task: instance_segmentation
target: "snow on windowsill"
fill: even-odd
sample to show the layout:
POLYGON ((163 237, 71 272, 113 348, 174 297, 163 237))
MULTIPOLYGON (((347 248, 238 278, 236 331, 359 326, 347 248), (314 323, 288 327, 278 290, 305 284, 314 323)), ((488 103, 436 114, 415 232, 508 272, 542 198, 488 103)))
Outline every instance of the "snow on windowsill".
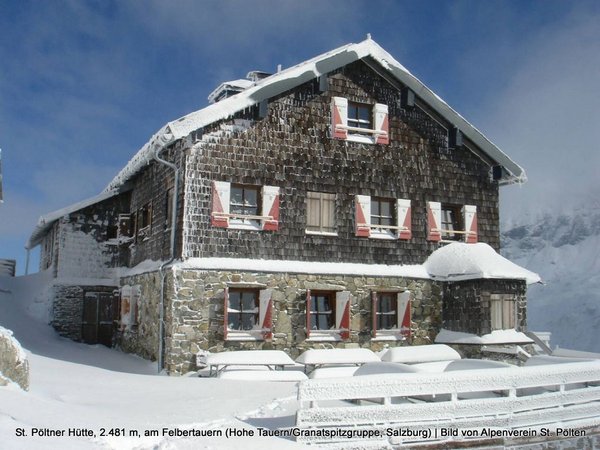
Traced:
POLYGON ((263 335, 259 336, 254 334, 246 333, 234 333, 230 331, 229 331, 226 338, 225 337, 225 341, 262 341, 265 339, 261 336, 263 335))
POLYGON ((348 134, 346 141, 353 142, 368 144, 375 144, 375 138, 374 138, 370 136, 355 134, 348 134))
POLYGON ((406 337, 403 336, 399 334, 383 334, 379 331, 376 336, 372 338, 371 339, 372 342, 385 341, 393 341, 395 342, 406 341, 406 337))
POLYGON ((328 236, 337 237, 339 233, 335 232, 322 232, 307 230, 305 230, 305 234, 308 235, 324 236, 328 236))

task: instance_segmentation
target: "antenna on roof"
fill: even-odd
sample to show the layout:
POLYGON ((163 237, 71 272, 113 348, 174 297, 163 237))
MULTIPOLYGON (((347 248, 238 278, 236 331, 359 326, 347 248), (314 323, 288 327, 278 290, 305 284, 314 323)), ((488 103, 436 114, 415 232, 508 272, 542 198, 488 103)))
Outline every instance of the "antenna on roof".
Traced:
POLYGON ((283 65, 279 64, 277 66, 277 73, 281 72, 282 70, 282 66, 283 65))
POLYGON ((371 34, 369 33, 367 33, 366 38, 367 40, 371 40, 371 34))

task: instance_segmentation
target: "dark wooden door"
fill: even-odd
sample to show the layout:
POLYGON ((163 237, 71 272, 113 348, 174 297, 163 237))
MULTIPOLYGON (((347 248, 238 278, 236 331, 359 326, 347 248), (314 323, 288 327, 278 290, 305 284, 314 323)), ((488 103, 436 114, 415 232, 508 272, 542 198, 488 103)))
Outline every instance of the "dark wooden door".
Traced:
POLYGON ((86 292, 84 296, 82 328, 82 338, 85 343, 92 344, 102 344, 110 347, 112 344, 113 324, 112 293, 96 292, 86 292))

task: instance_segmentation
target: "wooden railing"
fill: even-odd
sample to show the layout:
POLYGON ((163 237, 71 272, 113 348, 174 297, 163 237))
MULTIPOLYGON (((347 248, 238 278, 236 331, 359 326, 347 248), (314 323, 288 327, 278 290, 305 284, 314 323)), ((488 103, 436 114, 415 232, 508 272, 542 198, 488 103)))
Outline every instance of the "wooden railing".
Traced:
POLYGON ((484 440, 492 430, 510 430, 511 436, 521 433, 541 435, 543 429, 551 429, 558 427, 600 427, 600 361, 511 368, 469 370, 440 373, 412 373, 355 377, 344 379, 320 379, 303 381, 299 386, 298 397, 300 405, 296 419, 296 427, 302 432, 297 439, 304 443, 350 445, 353 436, 362 442, 368 438, 382 445, 425 445, 454 440, 484 440))

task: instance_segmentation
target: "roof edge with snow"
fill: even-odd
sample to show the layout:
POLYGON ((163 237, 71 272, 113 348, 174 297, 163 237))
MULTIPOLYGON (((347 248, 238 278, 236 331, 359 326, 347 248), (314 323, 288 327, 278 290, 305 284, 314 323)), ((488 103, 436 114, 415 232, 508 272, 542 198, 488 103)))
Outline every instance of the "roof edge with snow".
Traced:
POLYGON ((155 150, 186 137, 192 132, 220 120, 227 119, 242 110, 282 93, 322 75, 359 60, 370 57, 377 62, 394 77, 405 85, 449 122, 455 126, 493 160, 506 169, 506 173, 501 181, 505 184, 522 183, 527 180, 525 170, 503 152, 476 128, 445 102, 373 40, 369 38, 357 44, 348 44, 286 69, 256 82, 250 87, 239 93, 168 123, 160 130, 141 148, 127 165, 107 186, 105 190, 112 190, 129 179, 151 160, 155 150))

